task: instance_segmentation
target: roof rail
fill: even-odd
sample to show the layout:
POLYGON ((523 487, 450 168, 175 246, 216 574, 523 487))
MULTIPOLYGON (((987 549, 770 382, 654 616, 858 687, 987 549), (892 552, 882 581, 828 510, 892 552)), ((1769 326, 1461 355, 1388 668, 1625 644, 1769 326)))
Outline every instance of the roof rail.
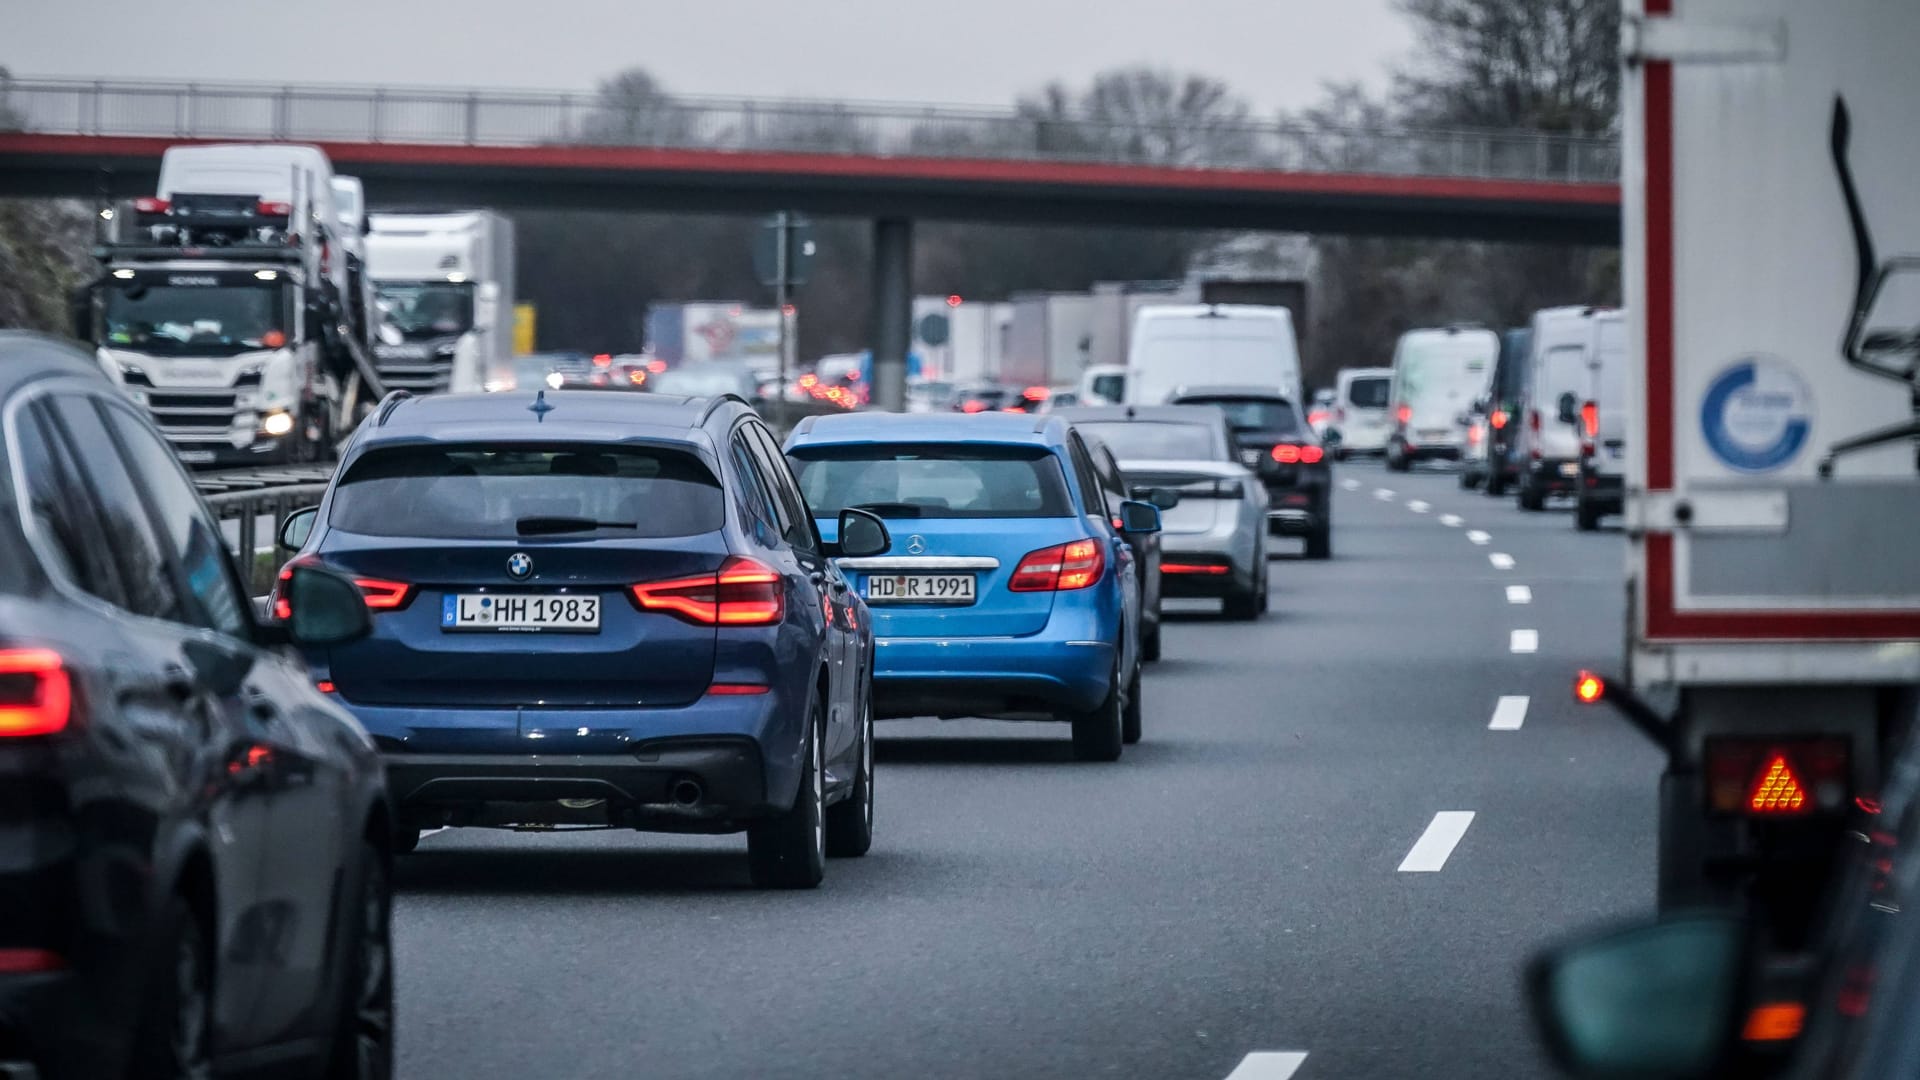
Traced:
POLYGON ((390 415, 401 402, 414 397, 409 391, 402 389, 396 389, 386 394, 377 407, 375 422, 375 426, 384 426, 390 415))
POLYGON ((728 402, 734 402, 752 408, 740 395, 729 392, 712 397, 707 403, 694 427, 703 424, 721 407, 728 402))
POLYGON ((1035 417, 1031 432, 1035 434, 1041 434, 1053 418, 1048 414, 1040 414, 1035 417))
POLYGON ((819 417, 817 415, 811 414, 801 418, 794 428, 791 434, 798 435, 806 435, 819 417))

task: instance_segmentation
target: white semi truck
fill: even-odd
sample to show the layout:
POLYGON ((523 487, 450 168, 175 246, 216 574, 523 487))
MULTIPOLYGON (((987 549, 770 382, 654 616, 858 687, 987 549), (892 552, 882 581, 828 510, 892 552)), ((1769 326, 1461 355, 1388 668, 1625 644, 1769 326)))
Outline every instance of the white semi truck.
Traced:
POLYGON ((451 213, 372 214, 367 244, 367 267, 374 294, 374 361, 387 387, 419 394, 478 391, 511 368, 515 249, 512 221, 488 210, 471 210, 451 213))
POLYGON ((1920 172, 1919 4, 1863 0, 1629 0, 1624 39, 1626 390, 1638 406, 1628 411, 1625 505, 1630 589, 1625 672, 1576 683, 1580 699, 1611 701, 1661 746, 1668 760, 1659 785, 1658 883, 1661 906, 1750 906, 1779 939, 1797 938, 1839 863, 1876 829, 1877 798, 1895 747, 1912 735, 1920 672, 1920 213, 1913 182, 1920 172))
POLYGON ((365 310, 348 258, 356 239, 335 208, 332 168, 324 153, 311 145, 253 144, 172 147, 163 154, 157 194, 132 202, 133 240, 121 243, 118 231, 95 252, 103 272, 75 298, 75 334, 95 345, 102 369, 151 414, 182 460, 196 466, 276 463, 324 458, 349 426, 356 404, 376 399, 382 388, 367 363, 360 312, 365 310))

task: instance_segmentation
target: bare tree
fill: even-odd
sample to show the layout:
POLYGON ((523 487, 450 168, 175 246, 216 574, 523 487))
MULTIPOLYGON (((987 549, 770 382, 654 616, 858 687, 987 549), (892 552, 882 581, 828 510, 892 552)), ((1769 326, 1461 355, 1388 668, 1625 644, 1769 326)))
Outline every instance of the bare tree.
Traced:
POLYGON ((1403 116, 1411 122, 1578 133, 1602 133, 1615 128, 1619 89, 1618 41, 1620 6, 1617 0, 1397 0, 1398 7, 1415 25, 1423 62, 1396 79, 1395 99, 1403 116))
POLYGON ((1199 75, 1180 76, 1152 68, 1132 67, 1097 74, 1087 89, 1076 94, 1057 82, 1021 98, 1016 109, 1034 128, 1035 149, 1105 160, 1191 166, 1225 166, 1251 163, 1255 158, 1256 140, 1248 106, 1219 81, 1199 75))
POLYGON ((647 72, 639 68, 632 68, 601 82, 598 88, 595 107, 582 124, 578 141, 600 145, 685 146, 694 135, 691 115, 647 72))

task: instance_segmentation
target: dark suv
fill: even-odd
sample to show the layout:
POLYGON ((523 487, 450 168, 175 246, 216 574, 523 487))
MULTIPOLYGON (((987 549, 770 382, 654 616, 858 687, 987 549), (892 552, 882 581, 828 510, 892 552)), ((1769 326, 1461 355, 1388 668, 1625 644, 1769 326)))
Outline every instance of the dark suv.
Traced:
POLYGON ((0 753, 6 842, 0 845, 0 1077, 201 1077, 243 1062, 278 1075, 302 1075, 327 1062, 327 1077, 387 1076, 391 1070, 390 818, 373 741, 345 711, 316 691, 290 642, 341 643, 368 630, 368 614, 352 583, 319 570, 292 574, 288 588, 302 615, 285 626, 259 626, 216 525, 159 433, 104 377, 90 354, 46 337, 0 332, 0 753))
POLYGON ((1274 534, 1302 537, 1306 559, 1331 558, 1331 457, 1302 415, 1296 402, 1259 387, 1184 387, 1169 398, 1169 404, 1218 406, 1226 413, 1240 462, 1259 477, 1269 494, 1268 525, 1274 534))
POLYGON ((281 540, 302 552, 289 566, 328 565, 354 576, 375 610, 373 634, 359 642, 309 652, 314 673, 376 736, 402 816, 402 847, 437 826, 634 828, 656 832, 748 832, 751 877, 761 886, 814 887, 828 854, 863 855, 872 833, 871 630, 862 601, 850 591, 831 557, 884 552, 887 531, 873 514, 848 511, 833 546, 823 544, 775 439, 742 399, 541 391, 490 395, 388 396, 356 433, 320 506, 290 518, 281 540))

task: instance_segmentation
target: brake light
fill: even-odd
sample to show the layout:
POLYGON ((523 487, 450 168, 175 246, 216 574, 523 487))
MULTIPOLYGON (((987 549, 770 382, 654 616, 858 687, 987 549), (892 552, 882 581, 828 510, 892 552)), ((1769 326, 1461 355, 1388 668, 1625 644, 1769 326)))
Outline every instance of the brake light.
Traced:
POLYGON ((1410 405, 1406 404, 1402 404, 1397 407, 1396 416, 1399 424, 1404 425, 1410 423, 1412 416, 1412 411, 1410 405))
POLYGON ((1819 811, 1838 811, 1851 805, 1848 742, 1840 737, 1767 742, 1736 739, 1709 739, 1705 748, 1704 767, 1708 808, 1717 813, 1770 817, 1797 816, 1819 811))
POLYGON ((1795 1002, 1769 1002, 1755 1006, 1748 1015, 1741 1037, 1743 1041, 1754 1042, 1784 1041, 1798 1037, 1802 1029, 1806 1010, 1802 1004, 1795 1002))
POLYGON ((146 214, 165 214, 170 212, 171 206, 170 200, 162 198, 149 196, 136 198, 133 203, 136 212, 146 214))
POLYGON ((964 402, 961 407, 961 411, 965 413, 972 414, 980 413, 986 409, 984 402, 977 400, 969 400, 964 402))
POLYGON ((1271 456, 1277 462, 1283 464, 1294 464, 1300 460, 1300 447, 1292 444, 1279 444, 1272 447, 1271 456))
POLYGON ((1089 538, 1034 551, 1023 557, 1010 579, 1008 590, 1019 592, 1042 591, 1069 591, 1089 587, 1098 581, 1104 570, 1104 558, 1099 541, 1089 538))
POLYGON ((67 968, 67 962, 62 955, 51 950, 32 948, 0 948, 0 973, 19 974, 57 971, 67 968))
POLYGON ((1027 401, 1038 402, 1048 400, 1051 392, 1049 387, 1036 385, 1025 388, 1022 395, 1027 401))
POLYGON ((1213 576, 1224 575, 1230 572, 1230 567, 1222 565, 1179 563, 1172 563, 1162 562, 1161 569, 1162 574, 1187 575, 1204 575, 1213 576))
POLYGON ((317 691, 324 694, 331 694, 337 692, 336 684, 331 680, 318 680, 315 685, 317 691))
POLYGON ((1582 404, 1580 413, 1583 429, 1587 438, 1592 439, 1597 436, 1598 415, 1596 402, 1589 400, 1582 404))
POLYGON ((776 624, 784 617, 784 579, 777 571, 751 558, 731 555, 715 573, 633 585, 630 589, 635 602, 644 610, 667 612, 690 622, 705 625, 751 626, 776 624))
POLYGON ((714 683, 709 686, 707 693, 713 696, 740 696, 763 695, 769 692, 770 687, 760 684, 732 683, 714 683))
POLYGON ((367 607, 375 611, 395 610, 404 607, 413 590, 410 583, 371 578, 355 578, 354 583, 361 591, 367 607))
POLYGON ((20 737, 52 734, 66 729, 71 713, 71 679, 59 654, 47 649, 0 649, 0 737, 20 737))
POLYGON ((1505 410, 1494 410, 1489 419, 1490 426, 1496 430, 1504 429, 1509 419, 1508 414, 1505 410))
POLYGON ((286 218, 291 217, 294 209, 290 203, 282 201, 259 200, 256 205, 256 212, 259 216, 286 218))

